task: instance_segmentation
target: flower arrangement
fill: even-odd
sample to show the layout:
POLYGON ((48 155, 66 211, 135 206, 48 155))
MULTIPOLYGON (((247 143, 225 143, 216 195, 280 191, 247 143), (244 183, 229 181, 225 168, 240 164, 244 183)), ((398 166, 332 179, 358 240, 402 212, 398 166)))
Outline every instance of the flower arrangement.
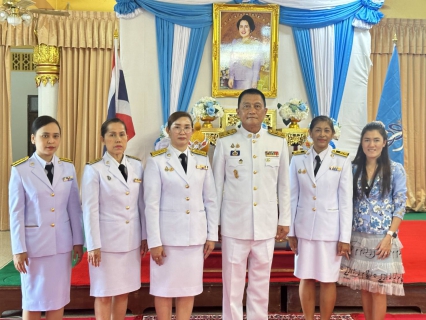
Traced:
POLYGON ((338 121, 332 118, 329 118, 332 120, 334 128, 335 133, 333 137, 333 139, 338 140, 340 138, 341 130, 341 126, 338 121))
POLYGON ((191 111, 192 115, 196 118, 198 117, 202 119, 202 118, 209 117, 222 117, 224 113, 223 109, 218 102, 214 98, 210 97, 202 97, 199 101, 195 103, 191 111))
POLYGON ((168 146, 170 143, 170 138, 166 130, 167 125, 167 121, 165 124, 161 126, 160 130, 160 134, 159 138, 155 141, 154 145, 154 149, 157 150, 168 147, 168 146))
POLYGON ((288 102, 283 105, 279 103, 278 103, 277 107, 279 110, 279 114, 283 120, 286 125, 290 122, 287 120, 295 120, 299 121, 303 120, 307 118, 309 113, 309 108, 306 103, 299 99, 293 98, 288 102))

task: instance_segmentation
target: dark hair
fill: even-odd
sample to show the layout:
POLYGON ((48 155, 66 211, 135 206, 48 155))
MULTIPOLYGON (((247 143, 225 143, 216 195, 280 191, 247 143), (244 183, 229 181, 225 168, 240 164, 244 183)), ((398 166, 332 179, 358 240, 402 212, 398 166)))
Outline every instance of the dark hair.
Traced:
POLYGON ((238 28, 239 30, 240 22, 244 20, 248 22, 250 29, 251 32, 255 30, 255 24, 252 18, 248 15, 244 15, 241 19, 238 20, 236 26, 237 26, 237 30, 238 28))
POLYGON ((335 130, 334 127, 333 122, 329 117, 322 115, 316 117, 311 121, 310 125, 309 130, 312 131, 318 122, 326 122, 330 127, 333 133, 334 134, 335 134, 335 130))
POLYGON ((36 133, 40 128, 45 126, 51 123, 55 123, 59 128, 60 134, 61 132, 61 128, 58 121, 52 117, 50 116, 44 115, 36 118, 33 122, 31 128, 31 134, 35 135, 36 133))
POLYGON ((106 132, 107 134, 109 124, 114 123, 121 123, 124 127, 126 133, 127 133, 127 129, 126 125, 121 119, 117 118, 112 118, 107 120, 102 124, 101 129, 101 136, 104 137, 105 137, 106 132))
POLYGON ((191 126, 192 128, 193 126, 193 121, 191 116, 188 112, 178 111, 173 113, 169 116, 167 124, 167 128, 170 129, 172 124, 177 120, 182 117, 187 117, 189 120, 190 118, 191 126))
POLYGON ((241 101, 244 95, 250 94, 257 95, 261 96, 262 99, 264 104, 264 107, 266 107, 266 100, 264 94, 259 90, 254 88, 251 88, 247 89, 242 92, 241 93, 238 98, 238 108, 239 108, 241 101))
POLYGON ((366 132, 371 131, 377 130, 382 137, 386 143, 380 155, 377 160, 377 172, 381 178, 382 189, 381 194, 382 197, 389 193, 391 184, 391 175, 390 160, 388 152, 387 135, 384 125, 380 122, 374 121, 367 124, 363 129, 361 135, 360 143, 355 157, 352 163, 357 166, 353 178, 353 197, 357 198, 362 196, 358 192, 357 183, 361 174, 361 184, 362 190, 366 190, 366 187, 368 187, 367 181, 366 164, 366 156, 363 150, 362 145, 362 141, 364 136, 366 132))

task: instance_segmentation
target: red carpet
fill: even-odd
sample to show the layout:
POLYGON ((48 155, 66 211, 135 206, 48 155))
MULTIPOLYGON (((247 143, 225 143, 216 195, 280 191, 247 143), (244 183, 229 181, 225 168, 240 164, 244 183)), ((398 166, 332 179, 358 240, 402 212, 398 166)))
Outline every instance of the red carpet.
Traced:
POLYGON ((426 228, 426 221, 402 221, 400 228, 399 237, 404 247, 402 250, 402 257, 405 270, 404 283, 426 283, 426 256, 425 252, 426 242, 425 232, 426 228))
MULTIPOLYGON (((292 252, 280 250, 275 252, 272 267, 271 282, 292 282, 299 280, 293 276, 293 254, 292 252)), ((221 282, 221 251, 214 251, 205 262, 204 273, 204 283, 217 283, 221 282)), ((71 281, 72 285, 77 286, 89 285, 90 283, 88 269, 87 256, 86 258, 87 253, 85 253, 83 260, 80 264, 73 268, 71 281)), ((149 252, 142 261, 141 279, 141 283, 149 283, 149 262, 150 256, 149 252)))
MULTIPOLYGON (((426 246, 426 237, 424 236, 426 228, 426 221, 403 221, 400 227, 400 231, 399 235, 404 247, 402 251, 403 262, 405 269, 404 283, 426 283, 426 274, 425 270, 426 262, 426 256, 423 251, 426 246)), ((289 251, 277 250, 274 254, 274 258, 272 266, 271 282, 296 282, 299 280, 293 276, 293 253, 289 251)), ((205 263, 204 276, 204 282, 209 283, 214 283, 221 282, 221 252, 217 251, 212 253, 205 263)), ((89 285, 88 266, 85 255, 82 263, 73 269, 72 276, 72 285, 78 286, 85 285, 89 285)), ((150 257, 149 253, 142 261, 141 283, 149 283, 149 261, 150 257)))
MULTIPOLYGON (((407 319, 414 320, 422 320, 426 319, 426 315, 424 314, 388 314, 385 316, 385 320, 390 319, 394 319, 403 320, 407 319)), ((363 314, 353 314, 352 316, 354 320, 365 320, 365 318, 363 314)))

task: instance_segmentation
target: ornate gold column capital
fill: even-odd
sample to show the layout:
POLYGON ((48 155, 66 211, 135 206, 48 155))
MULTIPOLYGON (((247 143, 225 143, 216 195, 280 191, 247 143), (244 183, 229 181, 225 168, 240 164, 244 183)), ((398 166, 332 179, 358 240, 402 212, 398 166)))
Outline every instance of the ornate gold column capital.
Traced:
POLYGON ((34 47, 34 51, 33 60, 36 67, 36 74, 35 81, 38 88, 42 82, 44 86, 46 86, 49 81, 53 87, 59 80, 60 65, 59 67, 60 59, 60 50, 58 47, 41 44, 34 47))

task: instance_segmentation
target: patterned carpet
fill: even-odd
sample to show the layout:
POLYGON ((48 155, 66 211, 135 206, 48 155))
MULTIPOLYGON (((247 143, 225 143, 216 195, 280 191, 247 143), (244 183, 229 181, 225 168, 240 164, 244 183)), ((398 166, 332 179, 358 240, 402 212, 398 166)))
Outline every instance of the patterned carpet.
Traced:
MULTIPOLYGON (((293 320, 304 319, 303 315, 299 314, 276 314, 272 315, 269 315, 268 319, 271 320, 293 320)), ((193 316, 189 319, 194 320, 219 320, 223 319, 221 315, 200 315, 198 316, 193 316)), ((334 315, 329 319, 334 320, 355 320, 349 315, 334 315)), ((155 320, 158 318, 155 316, 145 316, 144 315, 143 320, 155 320)), ((319 320, 320 318, 319 314, 315 316, 315 320, 319 320)), ((174 315, 173 314, 172 319, 172 320, 176 319, 174 315)), ((246 319, 246 316, 244 316, 244 319, 246 319)))

